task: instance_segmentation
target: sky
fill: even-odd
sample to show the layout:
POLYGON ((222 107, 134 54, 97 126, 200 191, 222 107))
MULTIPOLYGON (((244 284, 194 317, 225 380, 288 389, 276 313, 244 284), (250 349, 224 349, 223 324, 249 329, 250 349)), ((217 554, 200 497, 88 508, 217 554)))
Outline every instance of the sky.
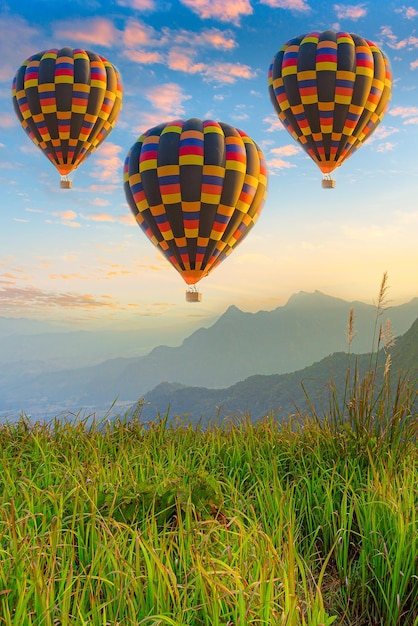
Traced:
POLYGON ((388 272, 391 305, 401 304, 418 296, 418 159, 418 1, 371 0, 350 4, 321 0, 137 0, 0 0, 0 311, 0 316, 37 318, 88 327, 112 323, 121 327, 203 321, 221 315, 232 303, 245 311, 272 310, 285 304, 293 293, 316 290, 350 301, 375 302, 383 274, 388 272), (125 156, 140 134, 154 125, 181 117, 223 121, 245 131, 262 148, 268 167, 268 192, 261 216, 249 235, 220 266, 198 284, 203 302, 185 303, 185 283, 135 223, 124 196, 122 172, 125 156), (380 126, 365 144, 337 170, 335 190, 321 189, 321 172, 280 123, 270 101, 267 84, 268 69, 272 58, 288 39, 315 30, 330 29, 353 32, 375 42, 388 57, 394 77, 391 104, 380 126), (120 70, 124 90, 123 106, 117 125, 99 148, 72 175, 73 189, 60 190, 58 173, 23 131, 12 107, 11 89, 13 76, 25 59, 38 51, 66 46, 79 47, 102 54, 120 70))

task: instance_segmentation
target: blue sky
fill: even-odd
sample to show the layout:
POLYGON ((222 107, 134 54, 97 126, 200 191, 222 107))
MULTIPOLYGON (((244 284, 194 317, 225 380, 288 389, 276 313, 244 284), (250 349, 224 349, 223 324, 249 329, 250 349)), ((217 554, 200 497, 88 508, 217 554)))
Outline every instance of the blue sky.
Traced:
POLYGON ((91 325, 110 321, 127 324, 156 323, 191 318, 203 320, 220 314, 232 303, 246 311, 270 310, 285 303, 293 292, 318 290, 347 300, 374 301, 384 271, 388 271, 392 304, 400 304, 418 295, 418 201, 418 162, 416 156, 418 136, 418 3, 374 0, 351 4, 312 0, 70 0, 22 0, 18 2, 0 2, 1 59, 0 74, 0 316, 33 317, 91 325), (198 284, 204 297, 200 304, 186 304, 182 279, 151 244, 132 219, 123 191, 122 169, 125 156, 141 132, 156 124, 179 117, 213 119, 231 124, 247 132, 264 150, 269 174, 268 195, 261 216, 248 237, 221 266, 198 284), (268 95, 267 76, 270 60, 287 39, 314 30, 329 28, 356 33, 378 44, 390 60, 394 80, 392 100, 383 122, 365 145, 337 170, 335 190, 322 190, 320 171, 279 124, 268 95), (72 176, 73 190, 60 190, 58 173, 22 130, 11 105, 11 82, 17 69, 27 57, 46 48, 80 47, 100 53, 118 67, 124 86, 123 108, 116 128, 72 176))

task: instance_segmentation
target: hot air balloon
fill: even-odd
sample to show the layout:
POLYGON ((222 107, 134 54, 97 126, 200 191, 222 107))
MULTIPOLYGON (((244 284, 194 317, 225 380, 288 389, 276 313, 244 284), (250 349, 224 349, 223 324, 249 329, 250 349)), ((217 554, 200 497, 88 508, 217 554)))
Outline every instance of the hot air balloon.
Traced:
POLYGON ((61 49, 52 49, 40 52, 28 58, 17 71, 13 81, 12 98, 15 111, 22 126, 31 139, 45 154, 61 175, 61 187, 70 189, 71 185, 68 175, 80 165, 102 142, 114 127, 120 111, 122 102, 122 88, 120 76, 116 68, 102 56, 90 51, 65 47, 61 49))
POLYGON ((225 123, 194 118, 163 123, 144 132, 129 150, 124 165, 124 186, 127 202, 139 225, 151 241, 179 273, 189 287, 186 293, 186 301, 199 302, 201 298, 195 284, 206 276, 226 258, 251 230, 260 215, 266 194, 267 175, 264 157, 259 147, 246 133, 225 123))
POLYGON ((291 39, 277 52, 269 68, 268 87, 271 100, 280 120, 292 136, 315 162, 324 175, 323 187, 331 188, 336 185, 330 174, 361 146, 379 125, 387 109, 391 95, 392 79, 389 61, 383 52, 373 43, 355 34, 329 30, 322 32, 313 32, 291 39))

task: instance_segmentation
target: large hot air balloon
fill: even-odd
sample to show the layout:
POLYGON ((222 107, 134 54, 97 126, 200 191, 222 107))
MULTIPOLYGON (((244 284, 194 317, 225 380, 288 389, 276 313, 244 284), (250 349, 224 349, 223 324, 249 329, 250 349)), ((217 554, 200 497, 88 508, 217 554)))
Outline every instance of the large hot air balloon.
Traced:
POLYGON ((148 237, 180 274, 189 287, 185 297, 189 301, 199 301, 201 296, 195 285, 203 277, 207 275, 241 242, 257 221, 266 195, 267 173, 263 154, 255 142, 245 133, 225 123, 194 118, 163 123, 143 133, 129 151, 124 164, 124 188, 128 204, 139 225, 148 237))
POLYGON ((323 32, 312 32, 289 40, 276 54, 270 66, 268 82, 270 98, 282 123, 318 166, 325 176, 323 182, 323 187, 332 187, 336 184, 329 175, 364 143, 380 123, 387 109, 391 94, 392 80, 389 62, 384 53, 373 43, 355 34, 328 30, 323 32))
POLYGON ((72 185, 67 176, 80 165, 102 142, 113 128, 117 120, 122 102, 122 88, 120 76, 116 68, 102 56, 90 51, 65 47, 61 49, 52 49, 40 52, 28 58, 18 70, 13 80, 12 95, 14 108, 22 126, 31 139, 45 154, 61 175, 61 187, 68 188, 72 185))

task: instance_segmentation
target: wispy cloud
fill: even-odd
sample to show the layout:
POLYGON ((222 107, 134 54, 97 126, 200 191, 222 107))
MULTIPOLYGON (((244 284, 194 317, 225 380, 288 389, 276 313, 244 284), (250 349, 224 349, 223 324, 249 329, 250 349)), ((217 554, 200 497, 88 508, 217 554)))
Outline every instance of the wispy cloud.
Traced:
POLYGON ((39 30, 18 15, 3 15, 0 18, 0 57, 2 61, 0 65, 0 81, 4 81, 10 84, 11 79, 21 64, 40 47, 42 50, 42 35, 39 30))
POLYGON ((393 150, 395 146, 395 144, 390 142, 384 142, 386 143, 382 143, 377 146, 377 152, 387 152, 393 150))
POLYGON ((275 155, 284 156, 292 156, 300 153, 300 149, 296 146, 292 144, 287 144, 287 145, 271 149, 270 152, 275 155))
POLYGON ((130 20, 123 34, 123 41, 125 48, 123 54, 132 61, 145 65, 158 64, 167 65, 170 70, 191 74, 198 74, 207 82, 218 82, 230 85, 240 79, 247 79, 252 78, 257 74, 247 65, 237 63, 217 62, 212 59, 208 61, 210 50, 232 51, 238 45, 232 31, 222 31, 216 28, 207 29, 197 32, 191 32, 183 29, 177 30, 165 28, 160 32, 138 20, 130 20))
POLYGON ((83 220, 90 221, 106 223, 118 223, 122 224, 131 225, 136 224, 135 219, 132 214, 128 213, 125 215, 114 215, 109 213, 101 212, 103 213, 84 214, 81 216, 83 220))
POLYGON ((6 113, 2 112, 0 116, 0 127, 3 128, 10 128, 18 124, 18 121, 16 117, 10 113, 6 113))
POLYGON ((120 173, 123 167, 123 160, 119 155, 122 151, 122 147, 116 144, 107 141, 102 144, 94 154, 95 167, 92 173, 92 177, 100 179, 103 183, 118 183, 120 180, 120 173))
POLYGON ((402 7, 395 9, 395 13, 399 13, 400 14, 405 18, 411 20, 417 17, 418 16, 418 12, 414 7, 410 6, 402 6, 402 7))
POLYGON ((284 127, 278 116, 274 115, 270 115, 272 116, 268 116, 263 119, 263 123, 268 125, 267 132, 273 132, 280 131, 284 130, 284 127))
POLYGON ((217 19, 223 22, 229 22, 239 26, 241 17, 244 16, 252 15, 253 11, 251 4, 249 0, 180 0, 182 4, 188 7, 202 19, 217 19))
MULTIPOLYGON (((58 218, 64 226, 68 226, 73 228, 77 228, 82 225, 78 222, 76 220, 78 216, 77 213, 72 210, 67 210, 65 211, 54 211, 51 215, 58 218)), ((48 224, 52 222, 49 218, 45 220, 48 224)))
POLYGON ((335 4, 333 7, 337 15, 337 19, 346 19, 357 20, 367 15, 367 10, 364 4, 354 5, 347 5, 335 4))
POLYGON ((54 22, 53 26, 54 36, 59 40, 64 40, 86 44, 100 45, 106 47, 110 47, 117 42, 120 36, 119 32, 111 21, 105 18, 86 18, 82 19, 73 19, 71 22, 67 21, 54 22))
POLYGON ((380 30, 381 30, 381 34, 386 44, 389 47, 393 49, 400 50, 408 47, 413 48, 418 48, 418 37, 412 35, 407 37, 400 40, 398 38, 393 32, 391 26, 382 26, 380 30))
POLYGON ((182 87, 176 83, 167 83, 155 86, 150 88, 143 96, 150 102, 153 107, 163 114, 176 116, 184 114, 183 102, 189 100, 191 96, 184 93, 182 87))
POLYGON ((117 5, 140 11, 151 11, 155 9, 155 4, 154 0, 117 0, 117 5))
POLYGON ((0 290, 0 302, 3 307, 23 311, 31 309, 45 309, 45 307, 55 307, 71 309, 83 309, 114 308, 116 307, 111 296, 106 295, 96 296, 89 294, 77 294, 65 292, 53 291, 48 291, 32 286, 25 287, 21 288, 12 286, 6 286, 0 290))
POLYGON ((393 116, 402 118, 405 125, 410 124, 418 124, 418 106, 398 106, 390 109, 389 114, 393 116))
POLYGON ((293 11, 306 12, 311 10, 309 4, 304 0, 260 0, 260 3, 268 6, 272 8, 276 8, 287 9, 293 11))

